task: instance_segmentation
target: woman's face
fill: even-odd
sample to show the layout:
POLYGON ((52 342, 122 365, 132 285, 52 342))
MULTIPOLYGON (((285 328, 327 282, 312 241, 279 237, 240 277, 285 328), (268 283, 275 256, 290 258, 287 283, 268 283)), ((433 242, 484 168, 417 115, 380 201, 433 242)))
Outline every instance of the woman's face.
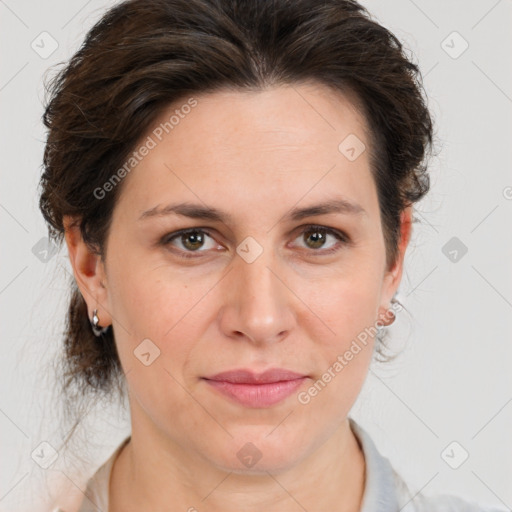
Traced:
POLYGON ((387 308, 400 280, 405 245, 401 246, 400 260, 388 273, 376 187, 369 168, 369 144, 364 121, 348 99, 322 86, 304 84, 255 92, 221 91, 184 100, 168 108, 136 148, 140 161, 124 178, 110 228, 106 260, 88 283, 94 294, 85 294, 91 312, 97 306, 102 326, 112 323, 118 351, 129 387, 133 432, 139 429, 225 470, 247 470, 258 457, 257 470, 277 471, 294 466, 323 444, 345 420, 362 386, 372 356, 374 327, 387 308), (278 367, 306 376, 291 385, 214 384, 205 378, 230 370, 244 369, 257 373, 278 367), (188 204, 188 214, 198 209, 215 211, 217 216, 188 216, 186 208, 172 212, 169 206, 188 204), (178 231, 193 228, 195 232, 173 237, 178 231), (353 206, 340 208, 341 199, 353 206), (168 207, 167 214, 154 214, 168 207))

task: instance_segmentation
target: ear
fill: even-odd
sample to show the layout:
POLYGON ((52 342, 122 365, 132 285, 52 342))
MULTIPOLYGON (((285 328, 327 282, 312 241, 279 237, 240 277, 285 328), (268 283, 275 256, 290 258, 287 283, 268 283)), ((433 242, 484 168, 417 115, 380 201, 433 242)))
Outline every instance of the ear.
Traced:
POLYGON ((94 309, 98 309, 99 327, 106 327, 112 323, 112 319, 108 299, 108 292, 105 267, 102 258, 89 248, 82 238, 79 226, 79 221, 76 217, 64 216, 63 220, 65 231, 65 238, 71 263, 76 281, 82 295, 87 304, 88 316, 91 321, 94 309))
POLYGON ((412 231, 412 206, 408 206, 402 211, 400 219, 400 237, 397 257, 395 262, 391 269, 387 270, 384 278, 381 296, 381 302, 379 308, 379 315, 380 319, 384 325, 389 325, 392 321, 390 314, 386 314, 391 305, 391 300, 396 292, 400 284, 403 272, 403 265, 405 257, 405 253, 411 237, 412 231))

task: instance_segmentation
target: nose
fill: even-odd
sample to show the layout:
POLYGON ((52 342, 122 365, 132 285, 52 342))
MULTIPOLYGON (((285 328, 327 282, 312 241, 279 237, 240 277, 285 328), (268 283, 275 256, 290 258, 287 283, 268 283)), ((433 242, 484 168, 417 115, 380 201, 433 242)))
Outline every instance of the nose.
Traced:
POLYGON ((224 280, 222 293, 224 298, 220 313, 220 326, 223 333, 229 338, 243 340, 260 345, 281 341, 289 335, 296 321, 293 308, 293 293, 286 283, 284 272, 277 263, 270 250, 264 250, 256 259, 250 263, 237 255, 232 263, 233 267, 224 280))

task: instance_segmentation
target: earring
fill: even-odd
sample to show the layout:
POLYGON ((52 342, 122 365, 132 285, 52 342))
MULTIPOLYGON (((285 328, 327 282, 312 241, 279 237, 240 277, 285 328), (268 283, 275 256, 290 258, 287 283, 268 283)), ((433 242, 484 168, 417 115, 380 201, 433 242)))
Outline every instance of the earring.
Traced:
POLYGON ((386 313, 386 314, 390 314, 392 315, 392 319, 386 324, 384 325, 387 326, 388 326, 394 323, 396 319, 396 315, 392 309, 388 309, 386 313))
POLYGON ((97 309, 94 309, 91 324, 92 330, 94 334, 94 335, 98 337, 107 332, 109 326, 103 328, 99 326, 99 318, 97 314, 97 309))
MULTIPOLYGON (((387 317, 392 314, 392 318, 390 320, 386 320, 386 322, 379 322, 376 324, 380 327, 387 327, 394 323, 396 319, 396 315, 392 307, 386 311, 385 316, 387 317)), ((394 298, 392 298, 391 301, 392 305, 399 302, 394 298)))

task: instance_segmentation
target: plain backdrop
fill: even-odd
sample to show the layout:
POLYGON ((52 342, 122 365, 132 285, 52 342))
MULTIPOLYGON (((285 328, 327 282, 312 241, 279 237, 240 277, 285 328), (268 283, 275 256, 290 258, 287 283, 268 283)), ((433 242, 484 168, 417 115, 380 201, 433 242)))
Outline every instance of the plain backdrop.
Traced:
MULTIPOLYGON (((436 126, 438 156, 431 163, 431 192, 416 208, 417 222, 409 248, 399 298, 411 314, 402 311, 389 332, 401 354, 393 363, 372 365, 362 392, 351 413, 415 491, 452 493, 509 509, 512 505, 512 234, 512 137, 511 0, 369 0, 361 2, 407 46, 420 66, 436 126)), ((43 495, 48 481, 58 477, 74 485, 71 454, 59 453, 58 460, 45 470, 35 461, 34 452, 64 441, 51 364, 59 352, 66 309, 69 263, 65 246, 57 254, 40 255, 48 232, 38 208, 37 184, 40 176, 45 135, 42 123, 43 75, 50 67, 68 59, 77 50, 89 28, 113 2, 102 0, 48 0, 44 2, 0 0, 0 140, 1 148, 0 225, 1 247, 0 277, 1 347, 0 370, 0 511, 47 510, 43 495)), ((129 415, 121 409, 104 407, 95 408, 80 425, 87 471, 93 472, 129 432, 129 415)))

